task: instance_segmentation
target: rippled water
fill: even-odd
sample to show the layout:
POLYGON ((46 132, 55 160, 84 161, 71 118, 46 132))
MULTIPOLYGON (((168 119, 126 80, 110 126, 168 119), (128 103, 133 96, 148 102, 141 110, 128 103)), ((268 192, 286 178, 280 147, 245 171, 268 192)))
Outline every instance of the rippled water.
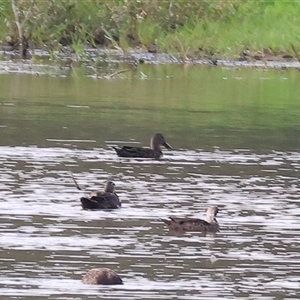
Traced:
POLYGON ((77 299, 268 299, 300 299, 299 270, 300 203, 299 199, 300 139, 299 72, 210 68, 190 66, 151 66, 144 64, 114 80, 87 77, 80 68, 61 78, 45 70, 48 75, 38 76, 5 73, 0 79, 0 269, 0 299, 49 299, 54 300, 77 299), (218 219, 221 229, 215 236, 204 236, 198 233, 175 233, 168 230, 161 219, 170 215, 203 217, 209 205, 219 205, 218 219), (154 132, 162 132, 174 150, 165 150, 162 161, 118 158, 111 146, 125 144, 147 145, 150 137, 154 132), (122 208, 115 211, 82 211, 79 199, 91 190, 103 188, 107 179, 115 181, 117 192, 122 202, 122 208), (81 276, 89 269, 103 266, 116 270, 123 277, 124 285, 107 287, 83 285, 81 276), (77 191, 69 172, 74 174, 83 191, 77 191))
POLYGON ((166 151, 162 161, 117 158, 109 146, 90 150, 58 148, 20 147, 1 146, 0 188, 1 232, 0 238, 1 254, 0 299, 102 299, 236 299, 298 299, 300 288, 298 272, 299 266, 299 237, 300 233, 299 182, 300 157, 298 153, 273 151, 265 154, 258 154, 242 149, 223 151, 217 148, 212 151, 193 151, 186 149, 166 151), (180 234, 169 232, 160 219, 171 214, 203 216, 208 205, 217 204, 220 208, 218 219, 222 230, 214 236, 204 236, 192 233, 180 234), (114 180, 123 207, 115 211, 82 211, 78 198, 88 192, 77 191, 68 171, 74 172, 79 184, 87 189, 102 188, 106 179, 114 180), (118 271, 124 281, 124 286, 110 287, 87 286, 81 283, 81 277, 88 268, 107 266, 118 271))

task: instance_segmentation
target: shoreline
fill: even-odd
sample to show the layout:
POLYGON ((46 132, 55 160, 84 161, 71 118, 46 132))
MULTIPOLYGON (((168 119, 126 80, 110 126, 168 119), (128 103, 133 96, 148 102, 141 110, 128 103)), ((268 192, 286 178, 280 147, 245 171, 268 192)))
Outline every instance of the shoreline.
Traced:
POLYGON ((281 68, 300 68, 300 62, 298 59, 288 55, 282 54, 283 55, 246 56, 242 58, 224 58, 220 55, 219 57, 215 55, 211 57, 206 56, 192 59, 187 58, 183 59, 178 57, 179 55, 158 52, 154 53, 138 49, 131 49, 126 52, 120 50, 104 48, 85 48, 85 55, 79 55, 67 47, 61 51, 57 51, 52 54, 49 51, 37 48, 28 51, 28 58, 21 58, 20 51, 16 50, 4 50, 0 48, 0 62, 11 60, 27 62, 37 60, 49 60, 49 62, 70 60, 80 62, 92 63, 98 60, 104 61, 108 63, 130 63, 141 64, 145 63, 150 64, 168 64, 191 65, 200 65, 234 67, 243 67, 266 68, 276 69, 281 68), (55 59, 54 61, 52 57, 54 53, 55 59))
POLYGON ((297 62, 300 61, 300 42, 299 38, 300 10, 299 2, 294 0, 286 2, 278 1, 237 1, 233 0, 223 1, 183 1, 179 0, 165 1, 130 1, 124 0, 107 2, 98 0, 90 1, 84 1, 54 0, 47 5, 46 2, 26 1, 19 2, 12 0, 3 2, 1 11, 3 17, 0 21, 0 46, 4 51, 13 50, 19 50, 25 60, 35 48, 44 48, 52 60, 62 59, 63 55, 70 55, 72 60, 79 60, 89 58, 88 48, 93 48, 95 52, 106 51, 113 53, 113 49, 117 49, 120 60, 125 60, 128 56, 139 57, 136 62, 163 63, 224 65, 235 63, 240 66, 276 68, 287 67, 299 67, 297 62))
POLYGON ((219 66, 229 68, 249 68, 282 70, 289 69, 295 69, 300 71, 300 63, 297 59, 282 55, 278 56, 265 55, 263 59, 256 57, 247 56, 243 59, 226 59, 214 57, 203 57, 196 59, 181 59, 174 55, 165 53, 151 53, 138 49, 132 49, 125 53, 124 51, 102 48, 94 49, 86 48, 84 56, 76 54, 66 47, 63 51, 54 53, 55 59, 52 58, 52 54, 48 51, 40 49, 29 50, 29 57, 25 59, 20 58, 20 51, 8 51, 0 50, 0 74, 17 73, 50 74, 56 73, 55 69, 59 68, 74 69, 83 63, 88 67, 97 68, 97 63, 105 62, 109 64, 127 64, 136 67, 141 64, 163 65, 167 64, 208 66, 214 67, 219 66), (44 68, 43 72, 38 72, 39 66, 44 68))

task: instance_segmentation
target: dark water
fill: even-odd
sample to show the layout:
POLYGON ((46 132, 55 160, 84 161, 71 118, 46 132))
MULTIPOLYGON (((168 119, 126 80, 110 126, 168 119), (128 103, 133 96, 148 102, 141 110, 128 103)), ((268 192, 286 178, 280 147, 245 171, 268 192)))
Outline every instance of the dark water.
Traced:
POLYGON ((82 76, 80 69, 66 76, 3 74, 0 79, 0 254, 0 299, 9 299, 234 299, 299 299, 300 288, 299 277, 300 260, 299 247, 300 226, 299 175, 300 167, 299 142, 300 124, 300 75, 295 71, 240 70, 216 68, 144 65, 113 80, 82 76), (181 234, 168 231, 160 219, 170 215, 182 216, 189 215, 204 217, 205 209, 212 204, 220 207, 218 218, 222 230, 213 237, 191 233, 181 234), (162 132, 175 150, 165 150, 162 161, 117 158, 111 146, 130 142, 148 146, 150 137, 154 132, 162 132), (78 199, 93 189, 102 189, 107 178, 114 181, 123 207, 116 211, 82 211, 78 199), (118 271, 124 281, 124 285, 115 287, 88 286, 81 283, 81 276, 90 268, 106 266, 118 271), (70 176, 71 170, 85 191, 77 191, 70 176))

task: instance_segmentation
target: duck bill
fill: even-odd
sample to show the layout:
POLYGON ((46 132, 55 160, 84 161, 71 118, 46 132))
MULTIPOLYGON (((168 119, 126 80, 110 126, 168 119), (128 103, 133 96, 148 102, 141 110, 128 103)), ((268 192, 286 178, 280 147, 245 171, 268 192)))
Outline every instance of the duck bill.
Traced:
POLYGON ((165 148, 170 149, 174 149, 172 147, 169 143, 165 142, 162 144, 165 148))

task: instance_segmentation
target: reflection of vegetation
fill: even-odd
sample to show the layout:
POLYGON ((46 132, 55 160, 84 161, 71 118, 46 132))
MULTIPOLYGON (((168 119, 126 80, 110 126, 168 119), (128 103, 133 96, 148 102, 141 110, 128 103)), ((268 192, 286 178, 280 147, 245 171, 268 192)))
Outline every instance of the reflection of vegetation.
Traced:
POLYGON ((75 51, 82 52, 87 43, 93 46, 100 45, 124 48, 126 50, 130 47, 141 46, 148 49, 178 53, 185 58, 199 57, 206 55, 211 56, 215 54, 237 56, 253 54, 270 54, 289 53, 297 57, 300 47, 299 29, 300 19, 300 7, 298 1, 265 0, 257 1, 215 0, 194 0, 190 1, 174 0, 149 1, 123 0, 57 0, 47 1, 21 0, 15 1, 0 0, 0 39, 5 40, 11 44, 17 43, 20 33, 12 7, 13 2, 17 5, 19 22, 22 26, 23 35, 27 40, 40 46, 46 45, 50 49, 57 49, 65 45, 72 45, 75 51))
POLYGON ((30 144, 45 146, 49 145, 47 139, 88 140, 96 140, 96 143, 87 143, 84 147, 109 147, 105 141, 124 141, 133 138, 145 145, 149 145, 149 137, 156 132, 163 132, 175 149, 183 147, 190 149, 218 146, 229 149, 242 147, 257 148, 264 146, 268 149, 300 149, 300 130, 299 120, 300 110, 299 96, 300 90, 300 73, 296 70, 289 70, 284 72, 249 69, 229 69, 192 66, 164 65, 156 66, 144 64, 139 66, 140 70, 147 75, 148 80, 139 80, 132 76, 122 80, 94 80, 85 76, 65 78, 11 74, 0 78, 0 130, 1 136, 0 145, 21 145, 24 141, 30 144))

